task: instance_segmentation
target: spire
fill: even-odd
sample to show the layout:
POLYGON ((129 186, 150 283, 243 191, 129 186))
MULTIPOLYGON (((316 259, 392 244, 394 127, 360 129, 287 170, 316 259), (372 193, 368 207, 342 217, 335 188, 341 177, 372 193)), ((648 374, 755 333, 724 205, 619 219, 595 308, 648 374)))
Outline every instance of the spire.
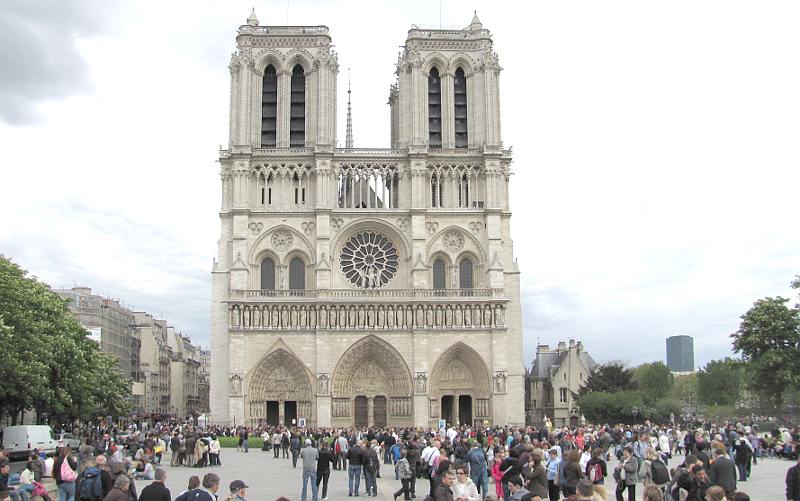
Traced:
POLYGON ((474 15, 472 20, 469 26, 469 30, 474 31, 482 29, 482 24, 477 15, 477 11, 474 11, 474 15))
POLYGON ((251 26, 258 26, 259 22, 257 17, 255 13, 254 7, 253 7, 250 15, 247 19, 247 24, 251 26))
POLYGON ((346 139, 345 148, 353 148, 353 137, 352 124, 351 101, 350 71, 348 67, 348 88, 347 92, 348 94, 347 111, 346 134, 346 139))

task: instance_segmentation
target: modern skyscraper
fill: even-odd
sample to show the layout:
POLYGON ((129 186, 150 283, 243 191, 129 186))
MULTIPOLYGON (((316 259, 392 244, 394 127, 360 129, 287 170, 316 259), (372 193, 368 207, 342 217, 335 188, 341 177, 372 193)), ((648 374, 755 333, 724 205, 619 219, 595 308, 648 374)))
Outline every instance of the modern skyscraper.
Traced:
POLYGON ((667 366, 671 372, 690 372, 694 371, 694 358, 693 337, 686 335, 676 335, 666 339, 666 361, 667 366))

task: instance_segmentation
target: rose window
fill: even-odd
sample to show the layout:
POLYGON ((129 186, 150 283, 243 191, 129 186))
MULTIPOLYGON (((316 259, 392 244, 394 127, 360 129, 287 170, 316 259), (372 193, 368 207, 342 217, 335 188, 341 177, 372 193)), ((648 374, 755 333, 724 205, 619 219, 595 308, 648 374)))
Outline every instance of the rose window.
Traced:
POLYGON ((357 234, 349 239, 342 249, 340 260, 342 272, 353 285, 364 288, 375 288, 387 285, 396 274, 398 267, 398 253, 393 244, 385 237, 379 233, 372 231, 365 231, 357 234))

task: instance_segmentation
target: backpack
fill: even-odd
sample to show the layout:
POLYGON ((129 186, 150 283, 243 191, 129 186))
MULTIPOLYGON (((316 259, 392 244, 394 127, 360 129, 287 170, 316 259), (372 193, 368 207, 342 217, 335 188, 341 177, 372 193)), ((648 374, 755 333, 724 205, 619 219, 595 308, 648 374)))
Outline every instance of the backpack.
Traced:
POLYGON ((602 467, 600 463, 595 463, 591 465, 590 464, 589 469, 588 478, 594 485, 603 479, 602 467))
POLYGON ((657 485, 663 485, 669 482, 670 480, 669 472, 665 464, 661 460, 656 460, 651 463, 652 478, 652 482, 657 485))
POLYGON ((79 491, 79 498, 85 500, 97 500, 103 498, 103 487, 101 477, 101 471, 98 467, 94 466, 86 469, 81 476, 79 491))

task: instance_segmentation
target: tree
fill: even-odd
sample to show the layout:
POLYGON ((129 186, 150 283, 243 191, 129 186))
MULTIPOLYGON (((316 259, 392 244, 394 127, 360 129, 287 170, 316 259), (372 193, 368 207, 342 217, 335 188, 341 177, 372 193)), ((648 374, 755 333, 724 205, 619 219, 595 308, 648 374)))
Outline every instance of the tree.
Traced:
POLYGON ((734 353, 741 354, 744 362, 748 385, 752 390, 761 394, 773 402, 779 415, 783 413, 783 395, 786 390, 797 385, 800 380, 800 373, 797 369, 800 365, 800 315, 797 308, 787 306, 788 299, 781 297, 768 297, 758 301, 744 314, 738 330, 732 334, 734 353))
POLYGON ((593 372, 588 377, 586 382, 579 390, 578 395, 585 395, 592 392, 606 392, 611 393, 620 391, 635 390, 637 387, 636 383, 632 381, 633 375, 632 371, 624 367, 623 363, 615 362, 597 366, 593 372))
POLYGON ((68 421, 78 418, 86 419, 115 410, 122 414, 126 412, 130 383, 120 376, 115 367, 116 360, 109 355, 102 353, 68 309, 66 301, 50 290, 48 286, 33 278, 8 259, 0 257, 0 344, 3 348, 3 362, 0 367, 0 415, 10 414, 13 423, 22 410, 35 409, 39 418, 46 413, 55 418, 68 421))
POLYGON ((709 361, 697 374, 697 388, 699 403, 703 405, 716 406, 734 406, 740 398, 743 384, 744 368, 742 362, 731 358, 709 361))
POLYGON ((674 382, 674 378, 667 366, 661 361, 642 364, 633 370, 633 379, 636 383, 646 405, 652 405, 658 400, 669 394, 674 382))
POLYGON ((639 413, 644 407, 644 403, 638 391, 627 391, 614 392, 598 391, 591 391, 579 396, 576 401, 582 413, 591 423, 629 423, 635 419, 632 411, 635 407, 639 413))

